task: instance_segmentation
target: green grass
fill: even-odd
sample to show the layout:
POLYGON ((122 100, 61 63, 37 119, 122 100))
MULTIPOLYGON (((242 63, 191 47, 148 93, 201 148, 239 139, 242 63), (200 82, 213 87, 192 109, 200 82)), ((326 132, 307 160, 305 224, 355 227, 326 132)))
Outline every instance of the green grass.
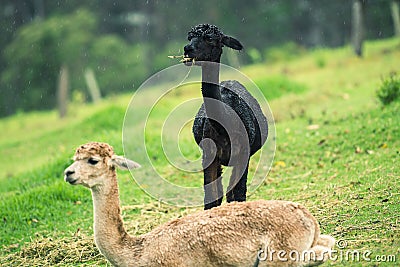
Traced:
MULTIPOLYGON (((242 67, 242 71, 255 81, 267 98, 276 119, 277 147, 273 167, 263 183, 249 199, 283 199, 297 201, 307 206, 320 222, 322 231, 346 242, 349 250, 371 251, 373 255, 396 255, 399 262, 400 233, 399 228, 400 193, 398 163, 400 159, 400 102, 382 107, 376 98, 376 90, 380 87, 382 77, 400 69, 400 40, 393 39, 369 43, 365 45, 366 56, 363 60, 356 58, 348 47, 333 50, 325 49, 307 53, 289 61, 242 67)), ((90 192, 84 188, 70 186, 63 181, 63 171, 70 163, 75 147, 89 141, 104 141, 113 145, 117 153, 122 154, 122 126, 126 108, 132 96, 124 95, 105 100, 99 105, 73 105, 67 118, 60 120, 55 112, 41 112, 22 114, 0 120, 1 127, 8 130, 0 132, 0 149, 2 156, 0 163, 0 224, 0 265, 39 266, 43 265, 78 266, 82 264, 105 266, 105 262, 92 245, 92 206, 90 192), (75 259, 73 252, 78 246, 80 251, 75 259)), ((171 182, 186 186, 200 186, 202 179, 202 172, 187 173, 171 167, 160 146, 161 128, 171 110, 184 101, 199 95, 199 89, 179 88, 162 99, 150 114, 145 134, 147 150, 154 168, 171 182)), ((165 221, 197 210, 170 207, 145 194, 131 178, 129 173, 119 172, 124 219, 131 234, 142 234, 165 221)), ((170 127, 178 129, 179 137, 164 135, 178 144, 184 157, 190 160, 198 159, 201 155, 191 135, 189 120, 184 128, 180 120, 192 115, 187 113, 171 121, 170 127)), ((141 136, 144 122, 143 109, 153 104, 146 100, 162 91, 156 88, 137 96, 141 101, 133 109, 138 123, 129 139, 134 140, 141 136)), ((135 177, 147 176, 150 167, 145 152, 139 148, 133 160, 145 164, 135 172, 135 177)), ((325 265, 344 266, 372 266, 371 262, 331 262, 325 265)), ((256 154, 250 165, 250 172, 256 169, 256 154)), ((394 264, 373 262, 380 266, 391 266, 394 264)))
POLYGON ((280 75, 281 76, 269 77, 256 78, 254 81, 258 88, 259 87, 262 93, 267 97, 269 101, 276 99, 284 95, 293 94, 299 94, 303 93, 309 89, 303 84, 298 83, 290 80, 286 76, 280 75))

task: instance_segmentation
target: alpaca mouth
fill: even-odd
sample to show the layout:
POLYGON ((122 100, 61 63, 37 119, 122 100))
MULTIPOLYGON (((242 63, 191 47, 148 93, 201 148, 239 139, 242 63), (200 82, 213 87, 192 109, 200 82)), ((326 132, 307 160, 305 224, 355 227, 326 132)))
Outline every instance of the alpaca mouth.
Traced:
POLYGON ((70 177, 66 176, 65 179, 65 181, 72 185, 76 185, 77 183, 77 179, 74 179, 70 177))
POLYGON ((195 64, 195 58, 191 58, 191 57, 186 56, 180 61, 183 63, 188 66, 192 66, 190 65, 195 64))

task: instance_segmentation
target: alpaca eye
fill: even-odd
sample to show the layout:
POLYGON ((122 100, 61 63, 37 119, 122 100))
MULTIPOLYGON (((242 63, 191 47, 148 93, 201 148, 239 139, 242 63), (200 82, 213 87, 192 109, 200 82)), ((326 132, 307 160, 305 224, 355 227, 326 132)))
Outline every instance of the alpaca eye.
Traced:
POLYGON ((214 42, 213 41, 213 38, 209 36, 205 36, 205 40, 210 43, 214 42))
POLYGON ((88 163, 92 165, 96 165, 99 161, 95 159, 91 158, 88 160, 88 163))

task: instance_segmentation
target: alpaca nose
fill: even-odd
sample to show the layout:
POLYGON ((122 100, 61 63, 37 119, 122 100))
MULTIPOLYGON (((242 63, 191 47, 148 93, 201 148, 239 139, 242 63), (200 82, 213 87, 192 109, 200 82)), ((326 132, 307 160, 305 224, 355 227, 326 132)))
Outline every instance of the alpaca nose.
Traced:
POLYGON ((187 44, 189 45, 184 46, 184 49, 185 55, 189 53, 189 52, 194 50, 194 49, 192 44, 187 44))
POLYGON ((68 177, 75 173, 75 171, 70 170, 66 170, 64 173, 66 177, 68 177))

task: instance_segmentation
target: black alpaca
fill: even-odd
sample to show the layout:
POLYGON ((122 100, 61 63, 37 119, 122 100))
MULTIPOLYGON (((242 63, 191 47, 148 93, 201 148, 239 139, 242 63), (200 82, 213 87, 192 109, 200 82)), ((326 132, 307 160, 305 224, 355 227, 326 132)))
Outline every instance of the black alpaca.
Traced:
POLYGON ((259 105, 242 84, 237 81, 231 80, 219 83, 220 60, 223 45, 240 51, 243 47, 239 41, 222 33, 215 25, 201 24, 191 29, 188 35, 189 44, 184 47, 184 63, 189 66, 194 64, 202 67, 202 92, 204 103, 196 115, 193 127, 194 138, 203 151, 204 188, 205 194, 204 200, 205 210, 222 204, 223 192, 221 178, 222 170, 221 165, 233 167, 232 173, 226 196, 228 202, 246 200, 248 166, 250 157, 261 148, 267 138, 268 132, 268 125, 267 120, 263 114, 259 105))

